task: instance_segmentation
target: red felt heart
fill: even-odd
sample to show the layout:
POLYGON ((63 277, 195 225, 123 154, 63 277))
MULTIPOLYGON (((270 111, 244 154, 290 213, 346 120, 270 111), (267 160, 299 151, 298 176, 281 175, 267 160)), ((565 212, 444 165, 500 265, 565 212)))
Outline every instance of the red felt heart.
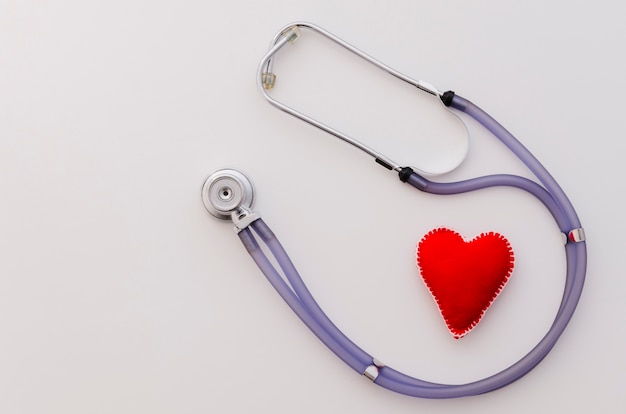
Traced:
POLYGON ((417 262, 424 282, 431 293, 452 335, 457 339, 462 337, 475 327, 506 284, 512 272, 514 264, 514 257, 512 249, 506 238, 495 232, 484 233, 467 243, 459 233, 446 228, 439 228, 431 231, 422 238, 417 247, 417 262))

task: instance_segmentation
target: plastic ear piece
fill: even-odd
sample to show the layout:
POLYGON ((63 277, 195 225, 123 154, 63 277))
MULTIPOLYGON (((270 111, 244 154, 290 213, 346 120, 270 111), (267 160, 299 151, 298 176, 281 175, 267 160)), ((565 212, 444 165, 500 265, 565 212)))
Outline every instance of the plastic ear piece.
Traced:
POLYGON ((288 28, 282 32, 282 36, 286 37, 287 41, 291 43, 295 43, 296 40, 301 36, 301 32, 300 28, 296 25, 288 28))

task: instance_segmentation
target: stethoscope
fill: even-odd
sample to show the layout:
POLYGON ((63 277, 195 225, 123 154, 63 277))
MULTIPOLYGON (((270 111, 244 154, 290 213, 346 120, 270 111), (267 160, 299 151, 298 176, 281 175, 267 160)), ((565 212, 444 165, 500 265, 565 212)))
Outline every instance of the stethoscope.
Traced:
POLYGON ((396 71, 321 28, 309 23, 293 23, 282 29, 274 38, 270 48, 260 63, 257 76, 259 88, 264 97, 275 107, 335 136, 374 157, 375 161, 387 169, 398 173, 400 180, 426 193, 445 195, 464 193, 491 187, 508 186, 526 191, 542 202, 552 215, 563 235, 566 258, 566 278, 562 300, 554 321, 547 333, 532 350, 517 362, 498 373, 477 381, 460 385, 439 384, 414 378, 385 365, 355 344, 336 327, 315 301, 280 242, 258 214, 251 209, 254 197, 252 184, 248 177, 239 171, 231 169, 218 170, 207 178, 202 189, 203 204, 211 214, 221 219, 232 220, 241 242, 267 279, 296 314, 323 343, 350 367, 379 386, 406 395, 429 398, 451 398, 486 393, 507 385, 522 377, 537 365, 551 350, 571 319, 582 292, 586 269, 586 251, 585 234, 573 206, 552 176, 526 148, 502 126, 476 105, 450 91, 442 93, 427 83, 414 80, 396 71), (474 178, 463 181, 442 183, 429 180, 410 167, 403 167, 358 141, 272 98, 267 91, 274 86, 276 78, 273 72, 273 61, 278 51, 289 42, 295 42, 301 34, 300 28, 309 29, 329 39, 401 80, 439 98, 445 106, 469 115, 489 131, 517 156, 538 179, 539 183, 516 175, 500 174, 474 178), (260 245, 260 241, 273 256, 271 261, 260 245))

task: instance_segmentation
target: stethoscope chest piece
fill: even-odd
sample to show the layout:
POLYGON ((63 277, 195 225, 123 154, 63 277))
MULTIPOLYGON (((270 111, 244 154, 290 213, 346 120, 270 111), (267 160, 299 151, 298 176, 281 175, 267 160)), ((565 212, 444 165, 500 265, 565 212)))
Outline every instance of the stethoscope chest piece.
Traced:
POLYGON ((226 220, 231 219, 234 213, 238 213, 251 207, 253 202, 253 187, 249 178, 239 171, 231 169, 223 169, 213 172, 206 180, 202 189, 202 197, 203 203, 208 212, 217 218, 226 220))

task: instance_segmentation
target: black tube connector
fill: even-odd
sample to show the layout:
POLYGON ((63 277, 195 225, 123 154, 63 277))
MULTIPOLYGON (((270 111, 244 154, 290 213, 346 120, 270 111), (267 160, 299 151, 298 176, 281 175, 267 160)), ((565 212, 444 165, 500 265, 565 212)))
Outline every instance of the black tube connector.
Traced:
POLYGON ((399 177, 402 182, 406 182, 408 181, 410 176, 414 173, 413 169, 409 167, 404 167, 400 170, 399 175, 399 177))
POLYGON ((446 107, 447 106, 451 106, 453 98, 454 98, 455 94, 455 92, 453 91, 447 91, 443 93, 443 94, 440 98, 446 107))

